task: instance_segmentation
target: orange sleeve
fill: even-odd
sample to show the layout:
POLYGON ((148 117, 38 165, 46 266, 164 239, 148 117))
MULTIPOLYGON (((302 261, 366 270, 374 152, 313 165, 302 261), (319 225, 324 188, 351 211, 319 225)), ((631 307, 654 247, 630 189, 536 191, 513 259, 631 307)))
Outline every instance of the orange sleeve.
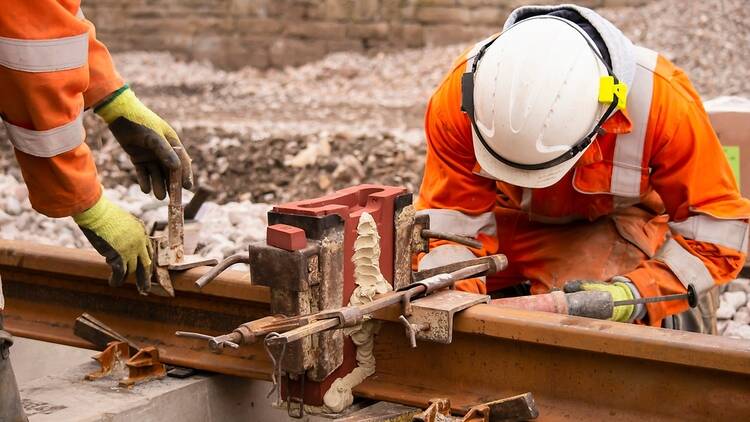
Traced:
POLYGON ((467 117, 461 110, 461 76, 464 68, 459 65, 444 79, 429 101, 425 119, 425 130, 427 149, 424 174, 417 203, 417 209, 427 209, 431 208, 456 210, 469 215, 475 215, 491 211, 495 202, 495 181, 473 174, 476 163, 474 154, 470 124, 467 117))
MULTIPOLYGON (((0 113, 7 124, 35 132, 50 131, 76 121, 84 107, 83 93, 87 88, 89 81, 89 69, 87 64, 79 67, 63 70, 34 72, 0 66, 0 113)), ((76 147, 51 157, 31 155, 16 149, 15 153, 28 188, 32 206, 39 212, 52 217, 65 217, 82 211, 93 205, 102 193, 90 150, 83 142, 85 134, 82 128, 68 139, 73 143, 82 142, 76 147)), ((32 1, 5 1, 0 16, 0 36, 21 41, 51 40, 79 36, 89 31, 89 26, 76 16, 80 1, 42 0, 32 1)))
MULTIPOLYGON (((649 131, 655 135, 654 147, 650 153, 651 183, 661 198, 671 221, 679 222, 700 214, 708 215, 720 220, 740 220, 746 222, 750 214, 750 201, 741 197, 732 172, 718 139, 702 106, 701 100, 685 74, 675 66, 669 78, 655 75, 654 94, 649 131)), ((672 237, 684 250, 699 258, 717 284, 723 284, 735 278, 745 262, 746 254, 744 250, 738 250, 709 242, 689 239, 673 232, 672 237)), ((633 281, 643 296, 654 296, 685 292, 684 286, 666 264, 653 258, 645 262, 627 276, 633 281)), ((678 313, 687 309, 685 300, 647 304, 650 323, 657 326, 666 315, 678 313)), ((673 66, 660 56, 658 66, 673 66)))
MULTIPOLYGON (((425 130, 427 146, 424 175, 416 204, 416 209, 427 213, 431 210, 452 210, 469 219, 492 212, 495 203, 496 191, 494 181, 474 174, 475 162, 470 124, 467 117, 461 110, 461 79, 466 61, 460 59, 432 96, 428 104, 425 120, 425 130)), ((474 255, 481 256, 493 253, 497 250, 497 239, 496 230, 491 233, 480 232, 475 236, 484 246, 480 249, 469 248, 474 255)), ((457 283, 456 289, 486 293, 484 282, 478 279, 470 279, 457 283)), ((441 240, 429 242, 431 250, 452 243, 441 240)), ((431 227, 435 228, 435 216, 431 216, 431 227)), ((461 228, 457 226, 457 233, 461 233, 461 228)), ((494 215, 491 219, 494 228, 494 215)))
POLYGON ((89 80, 88 89, 83 93, 85 102, 85 106, 87 109, 92 107, 121 87, 126 84, 115 68, 111 55, 105 45, 96 38, 96 31, 93 23, 87 20, 84 20, 89 27, 89 80))

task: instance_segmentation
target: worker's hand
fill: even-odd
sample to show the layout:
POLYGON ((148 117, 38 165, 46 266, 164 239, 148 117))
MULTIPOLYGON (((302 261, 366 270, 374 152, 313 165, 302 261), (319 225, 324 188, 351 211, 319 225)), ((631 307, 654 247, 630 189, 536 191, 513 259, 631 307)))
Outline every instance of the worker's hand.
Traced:
MULTIPOLYGON (((564 293, 572 293, 580 291, 604 291, 609 292, 612 296, 613 301, 627 300, 631 300, 635 298, 633 291, 628 285, 629 283, 621 281, 616 281, 611 283, 592 281, 575 280, 567 282, 564 287, 564 293)), ((636 308, 634 305, 628 305, 626 306, 618 306, 613 309, 613 315, 609 320, 621 322, 629 322, 636 308)))
POLYGON ((109 280, 109 284, 114 287, 121 286, 128 275, 135 274, 138 280, 139 285, 143 285, 151 275, 153 255, 150 240, 141 221, 102 196, 94 206, 80 214, 73 216, 74 220, 95 249, 106 258, 106 262, 112 267, 112 274, 109 280))
POLYGON ((111 96, 100 105, 95 108, 95 112, 107 122, 112 133, 123 148, 129 155, 135 167, 139 185, 144 193, 149 193, 152 188, 157 199, 165 199, 168 187, 169 172, 182 166, 182 186, 188 190, 193 186, 191 161, 174 130, 160 117, 144 105, 127 85, 111 95, 111 96))

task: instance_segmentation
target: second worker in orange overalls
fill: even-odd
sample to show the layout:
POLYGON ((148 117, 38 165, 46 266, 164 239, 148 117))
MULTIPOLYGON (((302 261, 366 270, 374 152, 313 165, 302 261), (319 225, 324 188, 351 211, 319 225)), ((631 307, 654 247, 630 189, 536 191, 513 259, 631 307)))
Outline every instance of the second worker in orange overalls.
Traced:
POLYGON ((511 264, 499 277, 461 282, 459 289, 484 292, 530 280, 532 294, 562 287, 607 290, 618 300, 685 292, 692 283, 703 297, 698 315, 689 312, 686 300, 616 308, 613 320, 713 332, 716 285, 735 279, 746 258, 750 202, 740 196, 735 179, 697 94, 683 71, 654 51, 632 44, 615 26, 590 9, 570 5, 521 7, 512 12, 500 34, 493 35, 469 49, 454 64, 430 100, 425 119, 427 146, 426 166, 417 204, 420 213, 429 214, 432 228, 478 238, 484 247, 473 249, 443 241, 434 242, 432 250, 418 262, 421 270, 481 255, 504 253, 511 264))

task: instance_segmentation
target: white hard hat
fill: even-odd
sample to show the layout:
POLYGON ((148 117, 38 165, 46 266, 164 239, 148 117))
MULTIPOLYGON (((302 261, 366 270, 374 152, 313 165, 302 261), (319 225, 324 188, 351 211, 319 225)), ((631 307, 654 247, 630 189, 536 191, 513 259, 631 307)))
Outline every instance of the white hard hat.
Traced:
POLYGON ((591 39, 580 27, 570 21, 553 16, 542 15, 523 20, 512 26, 479 51, 473 64, 462 80, 463 108, 471 120, 475 156, 482 170, 494 178, 514 185, 531 188, 547 187, 557 182, 572 168, 599 131, 602 123, 616 110, 620 93, 620 108, 625 104, 625 88, 616 78, 591 39), (610 101, 600 100, 601 89, 607 79, 612 83, 608 92, 623 90, 612 95, 610 101))

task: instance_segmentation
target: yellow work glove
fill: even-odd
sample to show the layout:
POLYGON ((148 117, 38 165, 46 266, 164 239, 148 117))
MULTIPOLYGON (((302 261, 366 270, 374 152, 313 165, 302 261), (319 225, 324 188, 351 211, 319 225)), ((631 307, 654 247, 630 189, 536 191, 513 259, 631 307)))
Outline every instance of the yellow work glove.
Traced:
POLYGON ((73 217, 93 247, 104 257, 112 269, 112 274, 109 280, 109 284, 114 287, 121 286, 128 275, 135 274, 139 285, 144 285, 151 275, 152 256, 153 256, 150 240, 141 221, 102 196, 93 207, 73 217))
POLYGON ((102 117, 121 146, 129 155, 135 167, 138 182, 143 192, 148 194, 153 187, 154 195, 159 199, 165 199, 168 188, 169 172, 182 166, 182 185, 186 190, 192 187, 192 178, 191 161, 173 128, 138 99, 126 84, 94 109, 97 114, 102 117))
MULTIPOLYGON (((613 301, 630 300, 635 299, 633 292, 626 282, 618 281, 611 283, 592 281, 581 281, 577 280, 568 282, 564 286, 564 293, 572 293, 580 291, 604 291, 609 292, 612 296, 613 301)), ((613 308, 613 314, 610 320, 620 322, 629 322, 636 309, 635 305, 628 305, 626 306, 618 306, 613 308)))

